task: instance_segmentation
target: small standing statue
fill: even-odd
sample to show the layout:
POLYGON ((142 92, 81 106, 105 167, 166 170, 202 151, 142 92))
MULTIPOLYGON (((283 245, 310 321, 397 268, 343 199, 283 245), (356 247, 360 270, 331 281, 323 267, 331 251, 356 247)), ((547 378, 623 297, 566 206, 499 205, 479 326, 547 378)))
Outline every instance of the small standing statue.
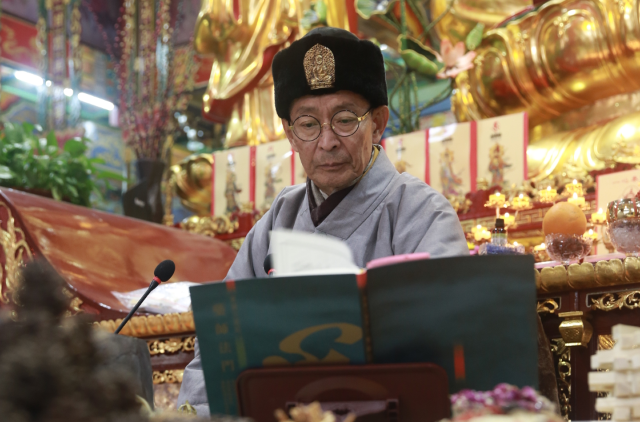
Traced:
POLYGON ((404 160, 402 156, 405 149, 403 146, 403 141, 404 140, 400 139, 398 141, 398 145, 396 149, 397 157, 397 159, 394 165, 397 171, 402 174, 402 173, 406 172, 408 167, 412 167, 411 166, 406 160, 404 160))
POLYGON ((498 143, 496 143, 490 149, 489 153, 490 157, 489 166, 489 171, 492 175, 491 186, 502 185, 504 181, 504 172, 506 168, 511 167, 511 164, 509 164, 504 160, 504 156, 505 152, 504 147, 498 143))
POLYGON ((275 199, 276 195, 276 183, 280 183, 282 180, 278 178, 279 175, 280 165, 278 164, 268 166, 265 170, 265 190, 263 210, 268 210, 275 199))
POLYGON ((228 154, 228 165, 226 175, 225 195, 226 201, 226 213, 231 214, 239 211, 239 207, 237 199, 237 194, 241 192, 242 190, 238 188, 236 181, 237 177, 235 171, 235 163, 232 154, 228 154))
POLYGON ((440 180, 442 187, 442 194, 446 196, 452 195, 457 196, 461 194, 460 189, 462 186, 462 180, 460 176, 456 175, 453 169, 454 156, 454 152, 447 147, 445 149, 440 155, 440 180))

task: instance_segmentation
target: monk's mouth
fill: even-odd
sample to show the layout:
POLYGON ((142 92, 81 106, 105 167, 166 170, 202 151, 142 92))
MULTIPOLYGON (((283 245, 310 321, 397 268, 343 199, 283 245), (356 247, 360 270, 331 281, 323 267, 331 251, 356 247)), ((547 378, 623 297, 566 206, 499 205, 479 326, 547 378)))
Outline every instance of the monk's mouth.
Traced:
POLYGON ((325 169, 330 169, 328 170, 340 168, 346 164, 347 163, 333 163, 329 164, 324 164, 317 167, 319 167, 325 169))

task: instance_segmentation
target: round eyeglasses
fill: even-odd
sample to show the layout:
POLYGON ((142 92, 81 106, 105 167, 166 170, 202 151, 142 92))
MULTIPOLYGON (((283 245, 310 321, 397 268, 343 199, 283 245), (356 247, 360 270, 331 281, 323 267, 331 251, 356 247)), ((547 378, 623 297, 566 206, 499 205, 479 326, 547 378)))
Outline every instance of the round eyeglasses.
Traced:
MULTIPOLYGON (((371 112, 370 108, 365 114, 359 117, 357 114, 349 110, 343 110, 335 113, 331 119, 330 126, 332 130, 337 136, 346 137, 353 135, 358 129, 361 122, 366 119, 366 116, 371 112)), ((322 127, 327 123, 322 123, 316 118, 310 115, 300 115, 289 127, 299 139, 305 142, 312 142, 319 138, 322 131, 322 127)))

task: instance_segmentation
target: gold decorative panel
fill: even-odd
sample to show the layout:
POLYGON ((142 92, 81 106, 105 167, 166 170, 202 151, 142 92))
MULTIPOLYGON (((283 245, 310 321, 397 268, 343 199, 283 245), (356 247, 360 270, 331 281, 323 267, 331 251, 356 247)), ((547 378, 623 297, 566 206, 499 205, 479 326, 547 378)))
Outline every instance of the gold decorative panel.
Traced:
MULTIPOLYGON (((595 263, 572 264, 567 267, 561 265, 536 269, 538 293, 588 289, 598 287, 624 286, 628 284, 640 282, 638 275, 638 258, 628 257, 623 260, 617 259, 599 261, 595 263)), ((594 309, 609 310, 616 308, 627 308, 632 309, 640 306, 640 291, 629 291, 628 292, 604 295, 593 305, 594 309)))
POLYGON ((612 335, 599 335, 598 337, 597 350, 611 350, 615 344, 615 342, 612 335))
POLYGON ((15 221, 10 209, 4 204, 0 203, 0 207, 6 211, 7 217, 0 222, 0 246, 4 254, 4 264, 0 269, 0 301, 6 304, 12 301, 15 302, 15 294, 18 289, 20 281, 20 270, 25 261, 33 258, 32 252, 26 242, 24 233, 21 228, 16 227, 15 221), (4 290, 2 281, 4 279, 4 290))
POLYGON ((151 356, 173 354, 183 352, 190 352, 194 351, 195 341, 195 337, 193 336, 183 338, 180 337, 161 340, 151 340, 147 341, 149 351, 151 356))
POLYGON ((174 369, 176 370, 153 371, 153 384, 176 383, 182 383, 183 378, 184 370, 180 369, 174 369))
MULTIPOLYGON (((608 350, 612 349, 615 344, 612 335, 598 335, 597 350, 608 350)), ((598 420, 611 420, 611 414, 607 413, 598 413, 598 420)), ((606 392, 597 392, 597 397, 606 397, 610 394, 606 392)), ((606 372, 610 370, 597 370, 600 371, 604 371, 606 372)))
POLYGON ((548 313, 554 313, 559 309, 559 305, 556 299, 552 298, 553 299, 542 300, 538 301, 537 306, 537 313, 541 314, 548 313))
MULTIPOLYGON (((141 316, 133 317, 122 329, 121 334, 136 337, 145 337, 176 334, 187 333, 195 333, 195 325, 192 312, 175 313, 159 315, 141 316)), ((113 333, 122 321, 121 318, 116 320, 105 320, 93 323, 96 327, 113 333)))
POLYGON ((207 216, 192 216, 182 220, 182 228, 190 233, 199 234, 211 237, 215 237, 216 235, 231 234, 240 226, 237 220, 231 220, 226 216, 219 216, 215 217, 207 216))
POLYGON ((571 412, 571 407, 570 403, 571 395, 571 377, 572 373, 571 362, 571 349, 566 346, 563 339, 551 339, 551 350, 554 356, 557 360, 557 373, 559 400, 561 409, 561 413, 565 420, 569 420, 569 416, 571 412))
POLYGON ((610 293, 603 294, 597 297, 591 297, 590 300, 592 302, 591 307, 594 309, 605 311, 609 311, 619 309, 635 309, 640 308, 640 290, 610 293))

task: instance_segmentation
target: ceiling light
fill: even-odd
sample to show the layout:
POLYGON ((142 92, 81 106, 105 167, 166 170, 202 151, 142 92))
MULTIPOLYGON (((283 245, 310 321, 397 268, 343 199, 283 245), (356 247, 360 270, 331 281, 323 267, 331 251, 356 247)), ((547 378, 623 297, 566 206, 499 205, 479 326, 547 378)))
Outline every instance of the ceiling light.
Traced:
POLYGON ((79 100, 88 104, 107 110, 114 110, 114 104, 110 102, 82 92, 77 95, 79 100))
POLYGON ((14 74, 15 78, 19 80, 26 83, 37 86, 41 86, 44 82, 42 78, 34 74, 28 72, 22 71, 16 71, 14 74))
POLYGON ((70 88, 65 88, 63 91, 64 95, 68 97, 69 97, 73 96, 74 90, 70 88))

